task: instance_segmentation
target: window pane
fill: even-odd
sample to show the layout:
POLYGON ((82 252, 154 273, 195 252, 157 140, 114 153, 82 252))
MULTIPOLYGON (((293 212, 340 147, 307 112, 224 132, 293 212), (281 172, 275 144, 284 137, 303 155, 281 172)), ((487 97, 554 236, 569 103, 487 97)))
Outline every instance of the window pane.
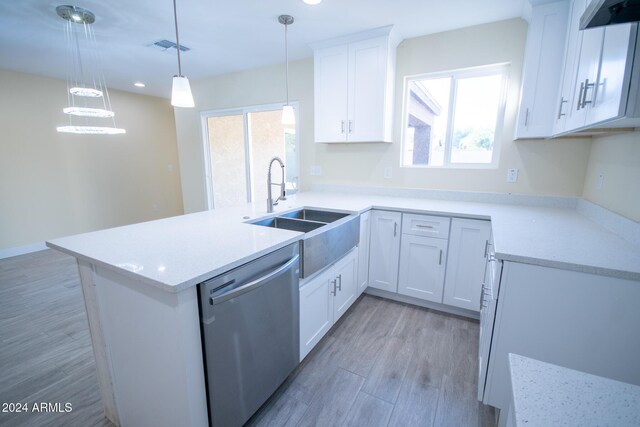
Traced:
POLYGON ((208 117, 209 142, 211 158, 211 168, 213 184, 214 202, 214 207, 236 206, 247 202, 246 169, 244 135, 243 114, 237 115, 208 117))
POLYGON ((451 158, 451 163, 491 163, 492 159, 496 125, 501 95, 502 74, 468 78, 462 78, 457 81, 456 101, 454 110, 451 158))
MULTIPOLYGON (((267 200, 267 170, 270 160, 275 156, 280 157, 284 162, 287 187, 289 192, 298 187, 297 146, 296 142, 295 127, 283 127, 282 122, 282 109, 250 113, 248 115, 252 170, 252 200, 258 202, 267 200)), ((280 183, 282 179, 282 170, 276 162, 272 169, 272 179, 274 183, 280 183)), ((275 199, 278 194, 278 189, 275 185, 272 189, 275 199)))
POLYGON ((446 132, 448 117, 451 77, 434 79, 414 80, 409 83, 408 90, 408 108, 407 127, 404 133, 403 165, 408 166, 417 165, 442 166, 444 162, 446 132))

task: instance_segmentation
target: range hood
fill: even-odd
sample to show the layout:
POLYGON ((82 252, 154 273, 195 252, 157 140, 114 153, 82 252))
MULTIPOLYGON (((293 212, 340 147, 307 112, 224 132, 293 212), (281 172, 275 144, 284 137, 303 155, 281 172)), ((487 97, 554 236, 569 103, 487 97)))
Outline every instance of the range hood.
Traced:
POLYGON ((596 27, 624 23, 636 22, 640 21, 640 0, 592 0, 580 20, 580 30, 596 27))

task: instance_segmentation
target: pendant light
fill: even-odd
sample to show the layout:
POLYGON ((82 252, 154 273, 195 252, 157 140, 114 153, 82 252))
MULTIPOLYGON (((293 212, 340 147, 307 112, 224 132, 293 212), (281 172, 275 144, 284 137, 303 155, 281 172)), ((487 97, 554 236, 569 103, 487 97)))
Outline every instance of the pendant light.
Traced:
POLYGON ((294 18, 289 15, 280 15, 278 19, 279 22, 284 25, 285 29, 285 55, 286 77, 286 103, 282 111, 282 124, 284 125, 291 126, 295 125, 295 113, 293 107, 289 103, 289 78, 288 55, 288 26, 294 22, 294 18))
POLYGON ((69 124, 65 126, 59 126, 55 129, 59 132, 79 134, 122 134, 127 131, 116 126, 104 75, 101 69, 95 35, 92 25, 95 21, 95 15, 89 10, 74 6, 66 5, 56 7, 56 13, 65 20, 65 34, 67 49, 67 90, 68 106, 62 109, 69 119, 69 124), (96 126, 101 123, 99 119, 111 119, 112 126, 96 126))
POLYGON ((178 28, 176 0, 173 0, 174 19, 176 35, 176 45, 178 64, 178 74, 173 77, 171 104, 177 107, 194 107, 194 102, 190 86, 189 81, 186 77, 182 75, 181 66, 180 48, 178 28))

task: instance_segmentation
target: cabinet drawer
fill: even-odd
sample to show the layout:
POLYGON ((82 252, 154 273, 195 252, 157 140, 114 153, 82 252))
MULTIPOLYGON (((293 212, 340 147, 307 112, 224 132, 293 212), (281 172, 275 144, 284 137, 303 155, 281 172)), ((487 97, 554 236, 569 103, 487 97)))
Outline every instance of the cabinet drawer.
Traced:
POLYGON ((450 218, 437 216, 410 214, 403 214, 402 229, 402 233, 407 234, 448 239, 449 233, 450 218))

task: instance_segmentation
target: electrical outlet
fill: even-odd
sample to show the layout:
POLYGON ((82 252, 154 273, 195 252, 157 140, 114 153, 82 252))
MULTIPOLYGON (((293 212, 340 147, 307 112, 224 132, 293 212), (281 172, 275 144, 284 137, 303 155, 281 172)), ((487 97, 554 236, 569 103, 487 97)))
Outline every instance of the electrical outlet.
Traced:
POLYGON ((321 166, 317 165, 312 165, 310 169, 310 175, 315 176, 321 176, 322 174, 322 170, 321 166))
POLYGON ((598 177, 596 187, 599 190, 603 188, 604 182, 604 175, 602 174, 601 173, 598 177))
POLYGON ((174 168, 173 164, 168 164, 167 167, 167 169, 169 173, 173 173, 174 169, 174 168))
POLYGON ((391 179, 392 177, 392 167, 390 166, 386 166, 384 169, 384 178, 387 179, 391 179))
POLYGON ((509 168, 507 172, 507 182, 512 183, 513 183, 517 182, 518 178, 518 169, 516 168, 509 168))

